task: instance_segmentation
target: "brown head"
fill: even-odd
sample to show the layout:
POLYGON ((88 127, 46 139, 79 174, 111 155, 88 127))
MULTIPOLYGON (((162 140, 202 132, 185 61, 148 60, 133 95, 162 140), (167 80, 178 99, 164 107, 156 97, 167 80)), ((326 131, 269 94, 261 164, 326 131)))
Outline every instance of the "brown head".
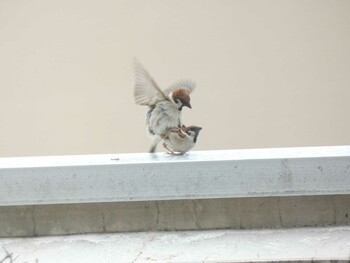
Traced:
POLYGON ((179 110, 181 111, 184 106, 191 108, 190 100, 190 96, 188 90, 183 88, 176 88, 178 89, 174 89, 171 93, 170 96, 173 102, 177 105, 179 110))

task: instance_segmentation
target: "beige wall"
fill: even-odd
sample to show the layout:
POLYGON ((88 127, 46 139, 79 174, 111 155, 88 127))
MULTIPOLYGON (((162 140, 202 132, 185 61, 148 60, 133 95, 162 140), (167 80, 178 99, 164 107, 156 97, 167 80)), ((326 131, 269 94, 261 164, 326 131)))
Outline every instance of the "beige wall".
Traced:
POLYGON ((135 1, 22 1, 0 0, 0 156, 13 156, 142 152, 148 149, 149 141, 145 134, 144 108, 134 104, 132 96, 133 80, 131 62, 134 55, 142 62, 161 86, 165 87, 180 78, 189 76, 199 84, 192 98, 193 110, 184 109, 183 116, 185 124, 196 124, 203 127, 196 150, 219 149, 350 144, 350 1, 239 1, 207 0, 171 1, 167 0, 135 1))

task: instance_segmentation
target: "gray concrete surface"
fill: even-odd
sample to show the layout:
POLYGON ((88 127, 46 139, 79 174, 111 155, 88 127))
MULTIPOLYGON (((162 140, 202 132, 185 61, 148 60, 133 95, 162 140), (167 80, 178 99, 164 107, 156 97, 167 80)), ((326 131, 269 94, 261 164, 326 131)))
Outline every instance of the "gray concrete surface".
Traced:
POLYGON ((146 153, 122 154, 32 157, 20 158, 0 158, 0 206, 81 203, 108 202, 176 200, 245 197, 322 195, 350 194, 350 146, 331 146, 329 147, 307 147, 289 148, 199 151, 180 156, 165 155, 161 153, 152 154, 146 153))
POLYGON ((315 196, 281 197, 219 199, 188 200, 124 202, 80 204, 25 206, 8 206, 0 207, 0 237, 57 235, 87 233, 98 233, 140 231, 187 230, 222 229, 280 228, 350 225, 350 195, 335 195, 333 196, 315 196))
POLYGON ((98 234, 67 236, 27 238, 10 238, 0 239, 0 260, 5 255, 4 248, 14 256, 16 263, 68 263, 72 262, 97 263, 95 262, 112 263, 118 262, 127 263, 154 262, 181 263, 197 263, 202 262, 213 263, 223 262, 228 263, 233 262, 321 262, 325 263, 344 262, 349 262, 350 254, 350 227, 328 227, 326 228, 307 228, 270 230, 231 230, 147 232, 107 234, 98 234))

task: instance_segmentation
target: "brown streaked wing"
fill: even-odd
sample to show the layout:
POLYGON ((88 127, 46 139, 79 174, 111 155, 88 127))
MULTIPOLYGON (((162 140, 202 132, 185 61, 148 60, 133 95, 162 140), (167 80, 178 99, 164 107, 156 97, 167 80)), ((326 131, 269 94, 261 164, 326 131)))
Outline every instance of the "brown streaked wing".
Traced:
POLYGON ((135 78, 134 93, 134 99, 136 104, 143 105, 154 105, 157 101, 162 100, 166 100, 167 98, 147 71, 137 59, 134 59, 133 63, 134 65, 135 78))

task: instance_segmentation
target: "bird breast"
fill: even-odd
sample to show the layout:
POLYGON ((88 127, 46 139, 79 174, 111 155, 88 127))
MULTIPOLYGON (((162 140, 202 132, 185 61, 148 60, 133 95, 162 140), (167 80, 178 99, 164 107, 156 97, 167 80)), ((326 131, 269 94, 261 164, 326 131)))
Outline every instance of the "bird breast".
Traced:
POLYGON ((189 137, 191 136, 187 136, 184 138, 179 136, 179 134, 175 132, 171 132, 168 137, 168 138, 164 140, 164 141, 170 148, 176 152, 180 152, 184 153, 187 152, 194 147, 195 143, 193 142, 193 138, 189 137))
POLYGON ((146 120, 150 133, 161 135, 163 135, 171 128, 178 127, 181 123, 180 119, 181 115, 181 111, 179 111, 176 105, 169 101, 160 101, 153 106, 148 109, 147 116, 147 120, 146 120))

